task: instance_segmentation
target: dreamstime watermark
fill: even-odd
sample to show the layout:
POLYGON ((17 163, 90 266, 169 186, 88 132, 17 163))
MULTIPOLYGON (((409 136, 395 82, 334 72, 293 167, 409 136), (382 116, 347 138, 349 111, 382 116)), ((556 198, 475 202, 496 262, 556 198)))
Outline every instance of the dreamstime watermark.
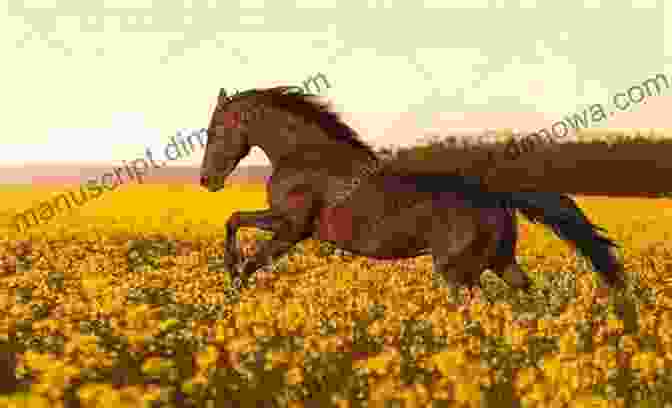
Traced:
MULTIPOLYGON (((552 124, 550 128, 543 128, 518 139, 512 137, 508 142, 504 150, 504 158, 508 160, 517 159, 521 154, 533 152, 544 143, 555 144, 558 140, 568 137, 570 129, 578 131, 603 121, 615 113, 614 108, 608 112, 602 104, 593 104, 579 113, 575 113, 552 124)), ((634 106, 644 102, 646 98, 661 94, 661 90, 670 88, 670 82, 665 74, 660 73, 647 79, 640 84, 632 86, 625 91, 615 94, 612 99, 612 103, 618 111, 624 111, 634 106)), ((483 142, 482 135, 478 142, 483 142)))
MULTIPOLYGON (((207 139, 207 130, 203 128, 192 132, 186 138, 179 132, 175 135, 181 140, 177 141, 174 135, 170 137, 171 142, 165 146, 164 151, 165 160, 159 164, 155 161, 152 151, 149 147, 145 147, 145 157, 135 159, 129 163, 122 161, 124 167, 114 167, 111 172, 107 172, 98 178, 93 178, 80 185, 79 196, 73 191, 56 195, 50 200, 45 200, 23 212, 14 214, 9 226, 13 225, 17 232, 26 231, 34 226, 47 223, 56 216, 66 210, 72 210, 74 203, 78 208, 93 199, 99 198, 106 191, 113 191, 128 181, 137 181, 140 185, 151 169, 158 169, 166 166, 168 161, 174 161, 188 156, 196 150, 192 138, 196 136, 201 147, 205 147, 207 139)), ((322 78, 329 89, 330 85, 323 74, 320 73, 309 77, 303 83, 306 93, 310 91, 310 84, 315 84, 319 93, 320 89, 317 79, 322 78)), ((294 88, 303 92, 303 88, 296 86, 294 88)))
MULTIPOLYGON (((49 222, 53 218, 67 209, 72 211, 73 203, 80 207, 91 200, 99 197, 106 191, 113 191, 128 181, 133 180, 141 184, 151 168, 161 168, 167 166, 167 161, 157 164, 149 147, 146 147, 145 157, 136 159, 129 163, 123 161, 124 167, 114 167, 111 172, 107 172, 98 178, 93 178, 80 185, 79 196, 72 190, 67 193, 60 194, 49 200, 42 201, 37 205, 21 213, 14 215, 12 223, 17 232, 26 231, 34 226, 49 222)), ((177 142, 173 136, 170 143, 164 148, 164 153, 169 162, 183 157, 177 142), (171 158, 171 153, 176 156, 171 158)), ((195 151, 195 147, 191 140, 193 136, 197 136, 201 147, 205 146, 202 136, 206 134, 205 128, 194 132, 186 138, 191 146, 191 152, 195 151)), ((179 141, 187 157, 190 153, 184 139, 179 141)))

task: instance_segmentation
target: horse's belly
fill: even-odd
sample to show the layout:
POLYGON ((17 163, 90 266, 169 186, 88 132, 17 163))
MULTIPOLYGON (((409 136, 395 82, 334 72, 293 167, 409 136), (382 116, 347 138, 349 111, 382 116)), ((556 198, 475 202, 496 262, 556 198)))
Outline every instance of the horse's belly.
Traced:
POLYGON ((322 209, 316 228, 316 237, 321 240, 331 241, 339 248, 349 251, 361 256, 366 256, 379 259, 392 259, 412 257, 425 253, 424 249, 428 246, 423 233, 417 229, 412 217, 407 216, 405 220, 395 219, 400 216, 390 216, 377 220, 377 225, 367 225, 366 220, 358 221, 346 207, 335 207, 322 209))

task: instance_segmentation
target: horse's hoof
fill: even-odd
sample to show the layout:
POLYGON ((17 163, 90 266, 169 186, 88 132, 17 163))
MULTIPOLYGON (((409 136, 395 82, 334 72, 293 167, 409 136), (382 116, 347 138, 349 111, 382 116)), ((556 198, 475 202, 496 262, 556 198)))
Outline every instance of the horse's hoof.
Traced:
POLYGON ((222 262, 224 269, 227 272, 232 276, 236 275, 238 274, 238 270, 237 265, 232 263, 226 262, 222 262))
POLYGON ((239 290, 245 287, 242 277, 236 276, 232 278, 231 285, 234 289, 239 290))

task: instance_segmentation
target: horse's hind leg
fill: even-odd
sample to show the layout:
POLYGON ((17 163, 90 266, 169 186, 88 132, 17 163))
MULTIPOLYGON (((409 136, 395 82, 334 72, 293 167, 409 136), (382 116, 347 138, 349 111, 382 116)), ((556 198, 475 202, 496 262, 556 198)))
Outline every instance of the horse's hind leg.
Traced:
POLYGON ((477 285, 480 280, 480 271, 475 271, 474 268, 467 268, 466 265, 460 265, 459 263, 451 262, 453 260, 438 256, 433 256, 433 271, 436 276, 442 277, 449 283, 461 286, 468 286, 477 285))
POLYGON ((497 241, 495 252, 492 256, 489 268, 498 276, 504 280, 511 288, 528 290, 530 286, 531 281, 517 263, 515 253, 518 236, 517 229, 517 224, 515 216, 515 212, 505 209, 499 209, 499 222, 498 227, 495 231, 495 236, 497 241))
POLYGON ((448 222, 438 223, 432 232, 431 249, 433 259, 434 277, 447 281, 454 294, 461 287, 474 287, 480 285, 480 276, 485 267, 486 253, 486 242, 490 238, 479 229, 473 218, 464 213, 453 213, 448 222))
POLYGON ((435 277, 447 283, 452 295, 455 298, 461 288, 471 288, 480 285, 480 275, 483 269, 475 265, 469 265, 464 262, 459 263, 451 262, 455 260, 447 259, 440 256, 433 255, 433 272, 435 277))
POLYGON ((527 275, 523 272, 519 265, 515 261, 501 269, 495 270, 495 273, 506 281, 509 286, 516 289, 522 289, 527 291, 531 285, 531 281, 527 275))

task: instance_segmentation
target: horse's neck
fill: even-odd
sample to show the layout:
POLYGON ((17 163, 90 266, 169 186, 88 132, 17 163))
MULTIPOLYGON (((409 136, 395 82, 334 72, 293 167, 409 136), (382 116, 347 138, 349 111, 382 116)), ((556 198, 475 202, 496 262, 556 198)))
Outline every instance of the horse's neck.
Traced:
POLYGON ((317 125, 290 121, 288 125, 275 126, 275 132, 268 131, 259 133, 264 135, 265 141, 256 145, 262 149, 269 159, 273 167, 284 166, 313 168, 326 170, 330 173, 341 175, 348 177, 356 175, 360 172, 360 168, 369 168, 376 159, 371 157, 370 153, 352 146, 348 143, 330 138, 317 125))
POLYGON ((284 112, 270 110, 270 114, 266 114, 265 120, 254 123, 250 133, 254 136, 253 144, 261 149, 269 159, 274 167, 291 160, 295 162, 299 161, 301 152, 312 152, 318 148, 327 149, 333 144, 319 127, 301 121, 297 118, 284 112))
POLYGON ((333 177, 337 177, 347 179, 371 173, 380 162, 376 159, 362 155, 345 154, 337 149, 331 148, 324 149, 321 151, 297 148, 296 150, 275 160, 270 160, 274 168, 291 168, 300 171, 309 171, 316 170, 320 172, 328 174, 333 177))
MULTIPOLYGON (((377 171, 380 164, 378 159, 368 151, 351 145, 346 142, 332 138, 320 127, 315 123, 307 123, 296 116, 275 110, 274 115, 268 117, 269 121, 257 122, 264 128, 257 128, 252 133, 260 136, 264 140, 258 140, 255 144, 264 151, 271 162, 274 172, 284 169, 301 172, 318 173, 328 175, 329 181, 324 181, 337 185, 350 186, 358 183, 362 179, 377 171)), ((349 191, 354 188, 346 187, 349 191)))

